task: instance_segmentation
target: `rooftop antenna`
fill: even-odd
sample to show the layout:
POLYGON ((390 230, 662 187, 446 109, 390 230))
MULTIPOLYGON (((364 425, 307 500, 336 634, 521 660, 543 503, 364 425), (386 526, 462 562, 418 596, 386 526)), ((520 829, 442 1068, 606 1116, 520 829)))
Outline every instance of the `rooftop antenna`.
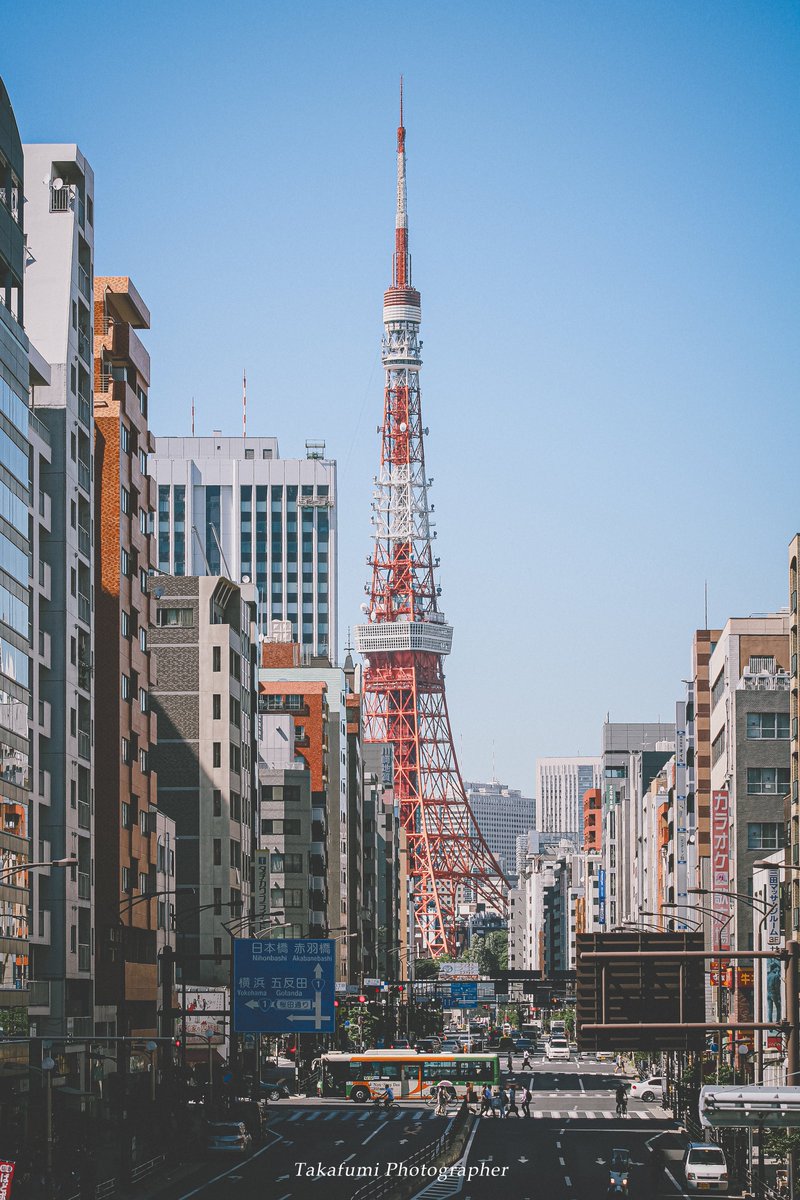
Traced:
POLYGON ((191 406, 191 434, 193 438, 195 434, 195 406, 194 397, 192 397, 191 406))
POLYGON ((709 627, 708 622, 708 583, 706 579, 704 583, 704 622, 705 620, 704 628, 706 631, 709 627))
POLYGON ((242 399, 242 405, 243 437, 246 437, 246 370, 243 368, 242 399))

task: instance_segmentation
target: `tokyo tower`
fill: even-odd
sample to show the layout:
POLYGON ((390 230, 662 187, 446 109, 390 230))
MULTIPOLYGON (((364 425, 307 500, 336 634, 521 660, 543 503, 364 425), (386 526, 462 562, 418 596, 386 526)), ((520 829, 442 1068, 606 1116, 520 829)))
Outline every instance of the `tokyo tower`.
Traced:
POLYGON ((384 412, 381 434, 380 471, 376 477, 373 507, 374 551, 367 561, 373 573, 364 623, 355 628, 356 647, 365 658, 362 691, 366 740, 391 744, 394 752, 394 789, 406 835, 413 935, 426 953, 436 957, 457 950, 458 903, 477 899, 502 912, 506 909, 503 874, 476 825, 468 804, 455 753, 445 694, 443 659, 451 650, 452 630, 436 601, 441 592, 434 573, 440 562, 432 553, 432 525, 425 462, 419 374, 421 365, 421 295, 412 285, 408 236, 405 139, 401 80, 400 123, 397 133, 397 202, 392 284, 384 295, 382 357, 385 373, 384 412))

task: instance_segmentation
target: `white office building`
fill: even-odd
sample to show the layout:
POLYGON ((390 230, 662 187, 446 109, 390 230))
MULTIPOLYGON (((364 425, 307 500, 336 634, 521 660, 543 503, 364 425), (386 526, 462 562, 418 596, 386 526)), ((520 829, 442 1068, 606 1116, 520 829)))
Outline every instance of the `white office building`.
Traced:
POLYGON ((291 622, 293 638, 307 656, 320 655, 337 662, 337 575, 336 462, 325 457, 325 443, 306 442, 306 459, 280 459, 277 439, 264 437, 224 437, 217 433, 210 437, 158 437, 150 471, 158 487, 158 569, 172 575, 224 575, 236 582, 255 583, 258 592, 260 630, 266 636, 274 620, 291 622))
POLYGON ((516 839, 535 828, 535 799, 523 797, 520 791, 512 789, 495 780, 487 783, 464 782, 468 801, 474 820, 471 832, 474 836, 477 828, 485 839, 491 851, 507 876, 516 876, 516 839))
POLYGON ((578 846, 583 844, 583 802, 586 791, 601 786, 601 764, 599 757, 543 757, 536 760, 536 830, 545 833, 555 833, 575 841, 578 846))

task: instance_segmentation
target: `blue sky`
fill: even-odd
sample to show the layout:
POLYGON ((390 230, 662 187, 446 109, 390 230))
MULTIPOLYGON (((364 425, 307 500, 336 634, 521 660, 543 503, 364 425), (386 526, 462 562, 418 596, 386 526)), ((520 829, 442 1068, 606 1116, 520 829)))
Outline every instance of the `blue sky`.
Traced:
POLYGON ((597 753, 602 720, 671 720, 708 583, 710 624, 787 604, 786 544, 797 529, 798 278, 800 9, 796 3, 417 3, 226 3, 141 0, 130 6, 38 0, 5 18, 1 68, 25 141, 77 141, 96 171, 96 271, 131 275, 153 313, 151 419, 158 434, 188 432, 193 394, 199 432, 240 430, 240 372, 247 367, 249 431, 278 436, 284 456, 303 454, 305 439, 324 438, 340 466, 340 628, 358 621, 370 541, 369 510, 382 402, 381 299, 391 271, 397 78, 405 73, 413 279, 423 295, 423 395, 445 611, 456 631, 447 671, 449 704, 465 776, 498 777, 531 794, 536 754, 597 753))

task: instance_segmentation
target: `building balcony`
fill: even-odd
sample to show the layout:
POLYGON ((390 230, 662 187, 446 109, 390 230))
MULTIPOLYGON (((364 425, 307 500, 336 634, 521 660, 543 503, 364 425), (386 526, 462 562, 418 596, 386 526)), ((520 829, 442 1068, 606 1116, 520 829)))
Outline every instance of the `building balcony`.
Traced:
POLYGON ((93 360, 92 349, 88 334, 82 329, 78 329, 77 336, 79 353, 87 367, 91 368, 93 360))
POLYGON ((78 543, 79 551, 87 560, 91 560, 91 538, 89 530, 79 524, 78 529, 78 543))
POLYGON ((85 269, 79 264, 77 268, 78 280, 78 287, 80 292, 90 305, 92 301, 91 282, 89 275, 85 269))
POLYGON ((78 886, 78 898, 84 900, 90 900, 91 896, 91 883, 89 873, 78 872, 77 878, 78 886))
POLYGON ((87 430, 90 430, 91 420, 90 404, 87 397, 80 393, 78 394, 78 417, 80 421, 87 430))
POLYGON ((79 592, 78 597, 78 615, 80 620, 88 626, 91 626, 91 606, 89 598, 79 592))
POLYGON ((149 385, 150 371, 150 356, 133 328, 127 323, 118 322, 113 325, 111 344, 111 357, 116 360, 123 359, 132 364, 145 383, 149 385))
POLYGON ((89 465, 78 459, 77 469, 79 485, 89 497, 91 493, 91 470, 89 465))
MULTIPOLYGON (((91 825, 91 810, 89 802, 79 800, 77 807, 77 816, 79 829, 90 831, 91 825)), ((79 878, 79 896, 80 894, 80 876, 79 878)), ((88 896, 83 898, 89 898, 88 896)))
POLYGON ((77 666, 78 668, 78 686, 85 691, 91 691, 91 685, 92 669, 90 663, 83 659, 79 658, 77 666))
POLYGON ((78 970, 82 972, 89 972, 91 968, 91 950, 89 944, 78 944, 78 970))
POLYGON ((78 742, 78 756, 87 762, 91 762, 91 741, 90 732, 83 730, 78 730, 77 740, 78 742))

